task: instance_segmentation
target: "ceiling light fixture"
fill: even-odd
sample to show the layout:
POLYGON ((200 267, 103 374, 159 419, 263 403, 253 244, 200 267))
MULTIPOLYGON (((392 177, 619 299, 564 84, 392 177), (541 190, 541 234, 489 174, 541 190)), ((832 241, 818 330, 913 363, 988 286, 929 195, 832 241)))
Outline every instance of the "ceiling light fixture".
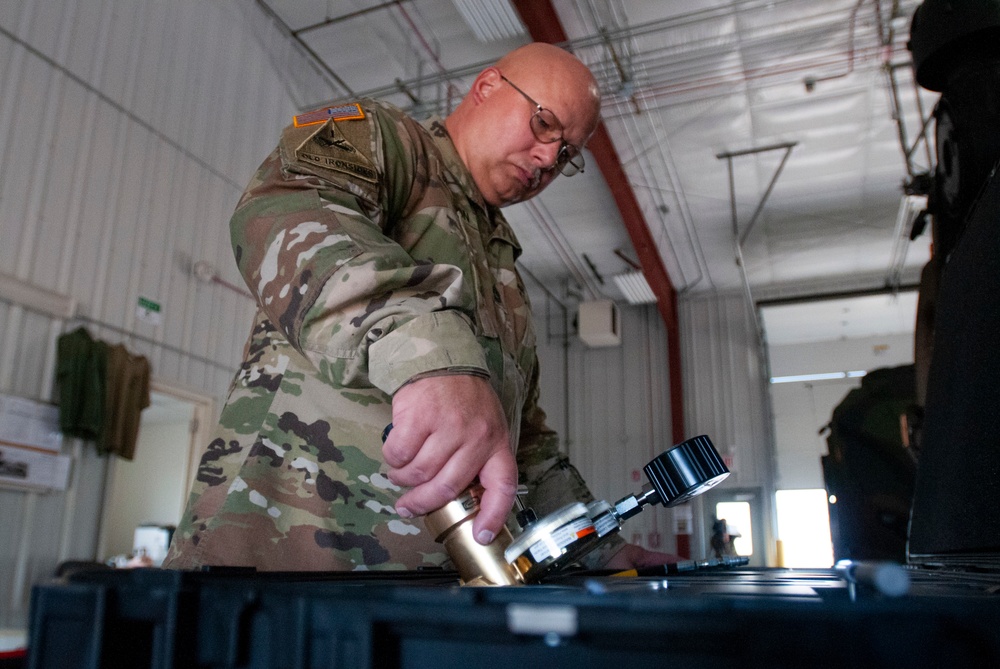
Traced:
POLYGON ((810 374, 789 376, 774 377, 770 378, 770 383, 773 384, 825 380, 832 380, 850 378, 859 378, 864 376, 868 373, 863 370, 855 370, 857 371, 839 372, 810 374))
POLYGON ((927 196, 909 195, 904 195, 901 200, 894 231, 890 262, 886 279, 887 284, 897 288, 901 283, 908 250, 911 242, 911 235, 915 220, 927 206, 928 200, 927 196))
POLYGON ((526 35, 527 31, 509 0, 452 0, 454 5, 480 42, 489 42, 526 35))
POLYGON ((650 304, 654 303, 658 300, 641 271, 630 271, 611 277, 625 298, 632 305, 650 304))

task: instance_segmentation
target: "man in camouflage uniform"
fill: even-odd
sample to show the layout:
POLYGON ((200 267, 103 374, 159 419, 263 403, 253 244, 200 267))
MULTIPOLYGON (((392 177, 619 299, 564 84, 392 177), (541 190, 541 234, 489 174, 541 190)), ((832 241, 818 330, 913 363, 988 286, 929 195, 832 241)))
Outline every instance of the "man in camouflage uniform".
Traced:
MULTIPOLYGON (((497 207, 535 196, 558 174, 583 163, 579 151, 596 126, 600 100, 594 77, 575 57, 550 45, 532 44, 513 52, 479 74, 469 94, 447 119, 416 122, 390 106, 367 100, 299 115, 249 184, 230 223, 238 267, 258 301, 257 317, 216 434, 201 462, 191 496, 165 564, 178 569, 210 565, 244 565, 266 570, 412 569, 443 564, 447 557, 418 517, 454 499, 477 475, 485 490, 474 528, 478 542, 489 543, 508 516, 519 479, 530 487, 527 502, 542 514, 591 495, 574 469, 559 455, 556 437, 537 405, 538 371, 529 304, 514 263, 522 249, 497 207), (383 445, 383 428, 394 425, 383 445)), ((615 540, 602 549, 606 555, 618 551, 616 567, 665 560, 615 540)))

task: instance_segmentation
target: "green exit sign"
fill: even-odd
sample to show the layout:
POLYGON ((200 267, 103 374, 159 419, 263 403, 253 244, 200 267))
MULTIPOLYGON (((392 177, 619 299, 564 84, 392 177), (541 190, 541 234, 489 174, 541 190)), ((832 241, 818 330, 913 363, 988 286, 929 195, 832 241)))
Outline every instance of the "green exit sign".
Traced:
POLYGON ((155 325, 160 325, 162 321, 162 308, 160 303, 145 297, 140 296, 138 299, 136 315, 139 320, 155 325))

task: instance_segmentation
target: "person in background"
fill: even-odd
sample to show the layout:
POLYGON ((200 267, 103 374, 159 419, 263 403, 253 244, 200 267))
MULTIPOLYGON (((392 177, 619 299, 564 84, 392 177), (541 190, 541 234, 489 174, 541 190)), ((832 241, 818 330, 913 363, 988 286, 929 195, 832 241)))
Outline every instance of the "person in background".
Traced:
MULTIPOLYGON (((385 103, 365 99, 297 115, 243 193, 230 225, 238 269, 259 303, 255 321, 215 435, 200 463, 189 501, 163 566, 177 568, 233 564, 267 570, 412 569, 444 565, 448 555, 424 527, 420 517, 457 497, 477 477, 484 490, 473 531, 478 542, 489 544, 509 516, 519 482, 529 487, 526 503, 542 515, 573 501, 593 499, 578 473, 558 451, 558 439, 538 405, 538 365, 529 302, 515 263, 522 250, 499 208, 534 197, 560 174, 570 176, 585 169, 582 148, 598 123, 601 96, 592 74, 576 57, 552 45, 536 43, 519 48, 478 74, 468 94, 448 117, 418 122, 385 103)), ((590 565, 617 568, 661 564, 678 558, 614 539, 591 555, 590 565)))
POLYGON ((710 541, 713 557, 717 559, 722 559, 726 557, 734 557, 738 555, 735 546, 735 540, 741 536, 739 532, 729 525, 725 519, 717 519, 713 522, 712 529, 712 535, 710 541))

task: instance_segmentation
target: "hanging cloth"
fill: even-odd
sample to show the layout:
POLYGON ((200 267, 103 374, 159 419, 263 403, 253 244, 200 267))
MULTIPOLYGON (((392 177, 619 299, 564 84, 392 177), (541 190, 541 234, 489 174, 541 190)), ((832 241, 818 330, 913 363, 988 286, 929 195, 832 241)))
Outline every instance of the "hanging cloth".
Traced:
POLYGON ((142 410, 150 405, 150 364, 144 356, 131 354, 122 344, 108 346, 107 357, 107 388, 105 398, 105 414, 102 435, 97 444, 98 451, 103 454, 114 453, 127 460, 133 460, 139 430, 142 410))
POLYGON ((106 387, 107 345, 94 339, 83 326, 73 331, 62 335, 57 339, 57 380, 59 391, 59 419, 61 432, 66 435, 91 440, 99 438, 103 430, 106 387))

